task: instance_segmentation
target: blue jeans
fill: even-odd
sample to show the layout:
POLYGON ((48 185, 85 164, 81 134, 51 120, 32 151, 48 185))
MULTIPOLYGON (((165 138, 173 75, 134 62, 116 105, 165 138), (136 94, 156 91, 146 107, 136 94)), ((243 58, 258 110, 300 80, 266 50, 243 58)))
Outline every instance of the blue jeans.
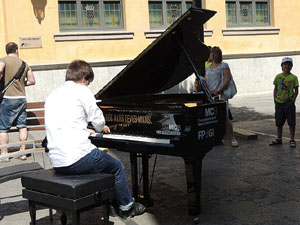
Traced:
POLYGON ((119 161, 108 154, 96 148, 88 154, 73 164, 69 166, 65 167, 53 168, 57 173, 70 174, 83 174, 101 172, 107 173, 115 175, 115 191, 116 197, 120 205, 120 209, 124 211, 129 210, 133 204, 134 200, 129 189, 124 171, 122 165, 119 161))
POLYGON ((26 109, 27 103, 25 98, 21 98, 15 99, 4 98, 0 106, 0 133, 4 133, 8 132, 10 128, 14 125, 16 125, 18 129, 22 128, 26 128, 26 122, 27 116, 26 109))

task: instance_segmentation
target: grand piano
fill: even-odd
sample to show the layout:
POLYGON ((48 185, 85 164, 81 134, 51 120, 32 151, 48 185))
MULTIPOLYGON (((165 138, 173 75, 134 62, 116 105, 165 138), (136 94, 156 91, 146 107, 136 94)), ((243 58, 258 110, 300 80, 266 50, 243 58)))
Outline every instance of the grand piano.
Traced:
POLYGON ((206 86, 202 83, 203 93, 195 94, 186 93, 182 94, 164 94, 165 91, 173 87, 194 73, 197 77, 203 72, 204 63, 209 55, 209 49, 201 40, 203 36, 203 24, 216 13, 213 11, 196 8, 191 8, 183 15, 118 74, 101 90, 95 96, 99 106, 105 115, 106 123, 111 129, 111 134, 98 134, 91 138, 92 143, 97 146, 114 148, 120 151, 128 152, 130 156, 133 196, 138 200, 143 200, 144 204, 151 204, 149 189, 149 158, 153 155, 166 155, 180 157, 184 159, 186 175, 189 215, 196 216, 200 215, 201 209, 200 199, 201 185, 202 161, 205 155, 209 151, 222 140, 226 127, 226 103, 222 101, 215 101, 207 90, 206 86), (139 193, 138 170, 137 161, 140 157, 142 162, 143 193, 139 193))

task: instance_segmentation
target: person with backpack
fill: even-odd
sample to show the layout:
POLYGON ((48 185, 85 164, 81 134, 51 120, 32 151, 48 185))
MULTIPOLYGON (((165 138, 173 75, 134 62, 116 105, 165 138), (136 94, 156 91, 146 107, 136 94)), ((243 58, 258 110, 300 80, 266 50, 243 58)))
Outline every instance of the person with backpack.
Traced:
MULTIPOLYGON (((22 72, 18 78, 14 80, 15 77, 21 66, 22 66, 23 60, 19 58, 19 54, 18 45, 13 42, 9 42, 6 46, 6 50, 7 56, 0 58, 0 77, 6 86, 10 81, 15 80, 8 88, 5 92, 2 100, 0 106, 0 145, 7 144, 9 143, 9 137, 8 132, 12 126, 16 126, 19 130, 19 140, 23 141, 27 140, 28 136, 26 124, 26 120, 27 116, 26 111, 26 99, 25 86, 30 86, 35 84, 35 78, 31 69, 27 64, 22 72)), ((8 153, 8 149, 1 149, 1 156, 8 153)), ((25 151, 25 145, 20 145, 20 151, 25 151)), ((20 157, 21 160, 27 160, 26 155, 20 157)), ((9 158, 4 160, 4 162, 9 162, 9 158)))

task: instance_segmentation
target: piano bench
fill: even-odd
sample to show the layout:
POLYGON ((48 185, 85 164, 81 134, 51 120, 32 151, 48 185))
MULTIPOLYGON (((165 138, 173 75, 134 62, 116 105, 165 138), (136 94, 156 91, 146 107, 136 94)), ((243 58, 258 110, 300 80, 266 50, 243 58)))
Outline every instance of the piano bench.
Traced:
POLYGON ((36 205, 43 206, 49 208, 50 215, 50 219, 52 222, 52 209, 62 211, 61 222, 63 224, 67 224, 66 212, 70 213, 72 217, 72 225, 80 225, 80 213, 89 209, 99 206, 103 206, 104 216, 104 224, 109 224, 109 205, 112 201, 114 197, 114 175, 102 173, 87 174, 81 175, 67 175, 55 173, 53 169, 46 170, 38 171, 26 174, 21 177, 21 182, 23 187, 22 194, 23 197, 29 200, 29 211, 32 223, 32 225, 36 225, 36 205))

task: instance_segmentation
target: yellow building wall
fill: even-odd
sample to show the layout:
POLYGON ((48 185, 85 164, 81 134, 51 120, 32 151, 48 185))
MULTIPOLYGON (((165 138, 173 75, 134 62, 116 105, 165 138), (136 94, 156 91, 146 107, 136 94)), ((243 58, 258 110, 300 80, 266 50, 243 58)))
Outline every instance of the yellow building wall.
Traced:
POLYGON ((5 50, 3 46, 5 46, 6 42, 5 37, 5 28, 4 23, 3 4, 4 4, 3 0, 1 0, 0 3, 0 57, 5 54, 5 50))
POLYGON ((279 34, 257 35, 224 36, 222 32, 226 27, 226 17, 225 0, 206 0, 205 4, 207 9, 218 11, 215 16, 207 22, 206 28, 213 30, 213 36, 205 38, 205 44, 213 46, 218 46, 222 48, 224 53, 229 53, 238 54, 274 52, 300 50, 300 31, 296 24, 299 19, 300 1, 298 0, 288 0, 284 1, 280 0, 270 0, 271 12, 271 27, 281 28, 279 34))
MULTIPOLYGON (((149 25, 148 0, 123 0, 124 13, 125 31, 133 32, 133 39, 113 40, 66 41, 54 41, 54 35, 59 33, 58 1, 51 0, 0 0, 0 25, 1 29, 0 38, 0 57, 5 55, 4 47, 7 41, 13 41, 19 44, 19 37, 28 37, 41 36, 42 44, 41 48, 20 49, 20 57, 31 65, 38 64, 66 63, 79 58, 91 62, 122 60, 133 59, 155 39, 145 39, 145 32, 150 30, 149 25)), ((300 4, 300 0, 271 0, 271 27, 276 27, 280 28, 279 34, 259 35, 227 36, 222 35, 222 31, 226 29, 226 21, 225 0, 204 0, 203 4, 205 8, 217 11, 217 14, 210 20, 206 23, 205 28, 213 31, 212 37, 205 37, 205 44, 213 46, 220 46, 225 54, 237 54, 258 53, 288 51, 299 50, 300 42, 300 30, 297 25, 299 18, 300 4)))
POLYGON ((278 44, 278 47, 290 50, 299 50, 300 48, 300 31, 298 23, 299 23, 300 18, 299 14, 300 8, 300 1, 298 0, 285 0, 287 1, 274 0, 274 15, 275 13, 274 20, 275 27, 276 26, 281 28, 280 35, 281 33, 280 39, 278 43, 274 43, 274 45, 278 44))
POLYGON ((23 58, 30 64, 66 63, 79 58, 90 62, 132 59, 138 55, 152 40, 145 39, 144 32, 149 30, 148 1, 125 0, 124 5, 125 31, 134 32, 134 39, 112 40, 100 40, 78 41, 62 41, 58 42, 54 40, 54 34, 59 34, 58 1, 36 0, 1 0, 6 2, 7 18, 7 35, 8 41, 13 41, 19 44, 19 37, 26 37, 41 36, 42 42, 42 48, 20 49, 20 57, 23 58))

